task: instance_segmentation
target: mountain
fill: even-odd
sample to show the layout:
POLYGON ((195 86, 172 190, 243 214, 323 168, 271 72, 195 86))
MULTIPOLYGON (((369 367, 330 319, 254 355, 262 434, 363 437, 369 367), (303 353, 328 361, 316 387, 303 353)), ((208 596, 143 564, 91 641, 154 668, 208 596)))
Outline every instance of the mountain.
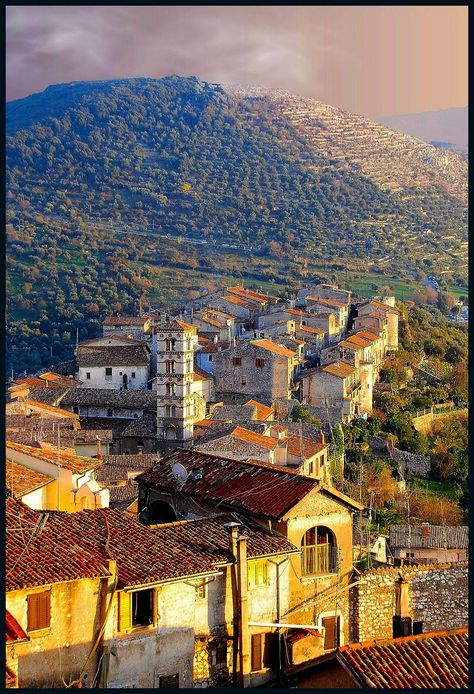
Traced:
POLYGON ((137 310, 139 298, 152 303, 177 302, 188 293, 229 277, 268 282, 302 282, 307 275, 327 278, 351 265, 400 277, 434 269, 462 279, 466 276, 467 217, 467 163, 457 153, 442 150, 340 109, 280 91, 205 83, 196 78, 168 77, 159 80, 137 79, 60 84, 7 105, 7 267, 9 368, 34 370, 54 356, 68 357, 78 329, 80 339, 96 334, 105 313, 137 310))
POLYGON ((418 113, 384 117, 377 119, 381 124, 393 129, 418 138, 439 147, 455 150, 462 153, 468 153, 468 107, 461 107, 418 113))

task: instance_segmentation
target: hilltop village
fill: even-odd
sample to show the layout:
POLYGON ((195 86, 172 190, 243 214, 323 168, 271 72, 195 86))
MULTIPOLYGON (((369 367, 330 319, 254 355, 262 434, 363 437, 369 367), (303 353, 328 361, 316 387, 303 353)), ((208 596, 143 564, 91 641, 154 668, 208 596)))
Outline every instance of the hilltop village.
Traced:
MULTIPOLYGON (((364 502, 368 477, 360 477, 360 487, 346 483, 344 427, 364 427, 386 416, 375 408, 375 395, 395 388, 382 378, 397 357, 402 312, 391 295, 364 299, 334 285, 316 284, 301 288, 288 300, 238 285, 188 301, 178 309, 149 310, 138 316, 109 315, 102 323, 102 335, 77 343, 74 358, 35 375, 12 380, 6 406, 6 456, 7 518, 6 563, 7 687, 159 688, 232 686, 249 687, 287 684, 311 668, 313 687, 467 687, 467 528, 459 522, 435 523, 409 509, 405 523, 388 522, 384 532, 371 521, 380 486, 368 489, 370 504, 364 502)), ((404 449, 374 428, 367 440, 391 462, 383 484, 403 491, 407 474, 429 477, 430 457, 404 449)), ((420 428, 437 416, 433 406, 415 418, 420 428)))

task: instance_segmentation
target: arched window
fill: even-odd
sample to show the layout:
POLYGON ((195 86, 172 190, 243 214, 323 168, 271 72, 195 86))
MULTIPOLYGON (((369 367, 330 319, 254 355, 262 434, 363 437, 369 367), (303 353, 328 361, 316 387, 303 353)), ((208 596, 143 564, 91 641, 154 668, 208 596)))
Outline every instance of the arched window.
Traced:
POLYGON ((168 440, 175 440, 176 438, 176 430, 174 426, 168 426, 165 431, 165 439, 168 440))
POLYGON ((166 383, 166 395, 169 396, 175 395, 176 389, 176 384, 174 383, 166 383))
POLYGON ((175 349, 176 343, 176 339, 174 338, 168 338, 165 340, 166 346, 166 351, 174 351, 175 349))
POLYGON ((317 526, 308 530, 303 537, 302 542, 302 575, 322 575, 337 572, 337 546, 334 534, 330 529, 324 526, 317 526))
POLYGON ((167 360, 166 362, 165 360, 166 369, 166 373, 170 374, 175 373, 175 361, 171 360, 167 360))

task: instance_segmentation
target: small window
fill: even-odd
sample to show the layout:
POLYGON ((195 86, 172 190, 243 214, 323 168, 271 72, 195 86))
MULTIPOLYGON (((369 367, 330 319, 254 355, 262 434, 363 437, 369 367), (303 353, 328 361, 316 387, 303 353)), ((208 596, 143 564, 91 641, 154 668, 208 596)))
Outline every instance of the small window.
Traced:
POLYGON ((110 367, 106 367, 105 370, 105 380, 111 380, 112 378, 112 368, 110 367))
POLYGON ((339 645, 339 616, 333 616, 333 617, 322 618, 322 625, 325 630, 324 643, 324 650, 336 649, 339 645))
POLYGON ((135 378, 136 376, 136 372, 131 372, 131 378, 135 378))
POLYGON ((206 581, 207 580, 203 579, 195 585, 195 595, 196 599, 202 599, 206 598, 207 588, 206 581))
POLYGON ((214 355, 210 354, 208 356, 208 361, 211 362, 213 361, 213 356, 214 355))
POLYGON ((232 360, 232 365, 235 366, 241 366, 242 361, 241 357, 233 357, 232 360))
POLYGON ((251 671, 258 671, 262 669, 262 634, 251 634, 251 671))
POLYGON ((133 416, 134 418, 138 418, 138 414, 136 413, 134 413, 133 416))
POLYGON ((132 627, 146 626, 153 623, 153 592, 152 588, 147 590, 142 590, 131 593, 132 621, 132 627))
POLYGON ((91 378, 91 374, 90 372, 86 372, 86 380, 90 380, 91 378))
POLYGON ((218 643, 215 651, 216 655, 216 665, 227 665, 227 641, 223 641, 218 643))
POLYGON ((158 688, 179 688, 179 673, 167 676, 160 676, 158 682, 158 688))
POLYGON ((259 561, 252 561, 248 562, 248 587, 250 588, 260 586, 268 585, 268 566, 266 560, 261 560, 259 561))
POLYGON ((421 621, 414 621, 413 624, 413 635, 415 635, 423 633, 423 622, 421 621))
POLYGON ((27 630, 28 632, 42 629, 46 629, 50 627, 50 591, 46 591, 44 592, 32 594, 27 596, 27 615, 28 623, 27 630))
POLYGON ((113 410, 112 408, 108 408, 107 411, 107 417, 113 417, 113 410))
POLYGON ((77 406, 73 406, 73 413, 78 414, 79 414, 79 407, 77 406))
POLYGON ((308 473, 309 475, 313 475, 314 470, 313 467, 313 461, 311 461, 308 466, 308 473))
POLYGON ((263 368, 265 364, 265 360, 260 358, 256 358, 258 359, 255 359, 255 366, 258 368, 263 368))
POLYGON ((246 385, 247 383, 247 376, 245 375, 244 374, 241 378, 241 385, 246 385))

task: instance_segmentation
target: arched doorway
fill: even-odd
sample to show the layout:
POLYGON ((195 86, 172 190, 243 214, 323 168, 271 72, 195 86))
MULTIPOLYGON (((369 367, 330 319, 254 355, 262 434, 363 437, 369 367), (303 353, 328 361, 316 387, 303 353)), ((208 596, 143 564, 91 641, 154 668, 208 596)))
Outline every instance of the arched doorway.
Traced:
POLYGON ((128 378, 127 374, 123 374, 123 388, 126 389, 128 388, 128 378))
POLYGON ((301 563, 302 575, 323 575, 337 572, 338 561, 337 560, 337 545, 334 533, 328 528, 324 526, 316 526, 306 531, 302 539, 302 548, 301 563))
POLYGON ((176 438, 176 429, 174 426, 170 425, 165 430, 165 439, 168 440, 175 440, 176 438))

